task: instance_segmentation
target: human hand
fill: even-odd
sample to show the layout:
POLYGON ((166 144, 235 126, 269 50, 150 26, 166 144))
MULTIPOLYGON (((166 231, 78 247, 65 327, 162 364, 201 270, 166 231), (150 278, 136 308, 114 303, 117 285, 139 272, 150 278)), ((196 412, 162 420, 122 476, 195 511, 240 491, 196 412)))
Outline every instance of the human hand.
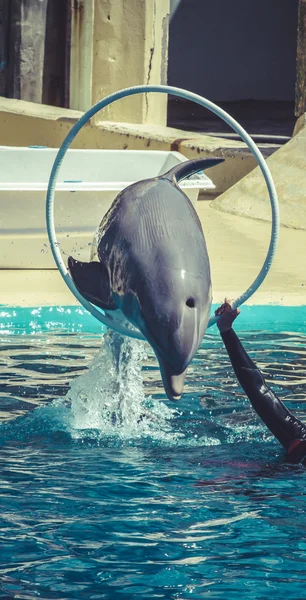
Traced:
POLYGON ((217 321, 217 325, 221 333, 229 330, 232 328, 232 324, 240 312, 240 308, 234 309, 232 307, 232 302, 226 298, 225 301, 220 307, 218 307, 215 312, 215 315, 221 317, 217 321))

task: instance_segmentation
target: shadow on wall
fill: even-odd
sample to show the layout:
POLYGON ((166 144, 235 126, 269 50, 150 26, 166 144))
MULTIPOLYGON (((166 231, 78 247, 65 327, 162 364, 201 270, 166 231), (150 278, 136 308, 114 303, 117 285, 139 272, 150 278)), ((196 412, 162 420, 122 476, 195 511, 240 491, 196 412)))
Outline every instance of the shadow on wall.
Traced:
POLYGON ((182 87, 205 96, 213 101, 262 100, 293 101, 295 92, 298 0, 222 0, 171 0, 171 11, 169 41, 168 84, 182 87))

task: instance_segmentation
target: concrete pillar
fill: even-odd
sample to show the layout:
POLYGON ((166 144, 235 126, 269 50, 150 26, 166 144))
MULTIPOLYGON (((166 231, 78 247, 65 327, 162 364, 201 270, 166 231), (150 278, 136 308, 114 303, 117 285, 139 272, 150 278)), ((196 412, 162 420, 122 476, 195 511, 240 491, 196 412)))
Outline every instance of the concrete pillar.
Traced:
POLYGON ((68 11, 69 7, 67 0, 49 0, 47 9, 45 42, 42 103, 47 105, 58 106, 69 108, 69 80, 70 42, 70 28, 68 19, 69 13, 68 11))
POLYGON ((71 109, 86 111, 92 104, 92 86, 93 64, 93 42, 94 14, 95 0, 70 0, 71 26, 71 43, 70 66, 70 97, 69 104, 71 109))
MULTIPOLYGON (((93 103, 113 92, 126 87, 142 84, 166 84, 167 75, 169 0, 94 0, 95 13, 94 18, 92 87, 92 99, 93 103)), ((96 120, 100 120, 136 123, 151 123, 165 125, 167 113, 167 94, 150 94, 139 95, 119 101, 107 108, 97 115, 96 120)))
POLYGON ((9 22, 8 18, 9 8, 7 0, 0 0, 0 96, 7 96, 7 74, 8 52, 8 32, 9 22))
POLYGON ((297 69, 296 92, 295 115, 299 117, 306 112, 306 0, 299 0, 298 21, 297 55, 297 69))
POLYGON ((15 98, 35 102, 42 102, 44 51, 46 23, 46 17, 48 0, 11 0, 11 34, 10 55, 11 71, 9 95, 15 98))

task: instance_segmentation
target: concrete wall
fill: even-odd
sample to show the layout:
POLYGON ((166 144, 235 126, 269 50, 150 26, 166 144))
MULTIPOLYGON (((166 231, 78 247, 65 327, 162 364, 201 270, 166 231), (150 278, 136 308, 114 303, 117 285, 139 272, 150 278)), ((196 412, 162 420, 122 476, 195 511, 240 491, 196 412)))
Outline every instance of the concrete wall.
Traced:
POLYGON ((44 50, 43 79, 42 103, 57 106, 69 107, 69 84, 68 79, 69 55, 70 49, 66 38, 68 33, 67 20, 67 2, 63 0, 48 0, 46 18, 44 50))
POLYGON ((11 24, 10 29, 10 41, 8 74, 9 80, 9 96, 33 102, 42 102, 44 57, 45 43, 46 17, 48 0, 11 0, 10 11, 11 24))
POLYGON ((7 32, 5 32, 6 23, 8 6, 6 0, 0 0, 0 63, 1 67, 0 74, 0 95, 6 95, 7 91, 7 70, 5 66, 7 59, 7 32))
MULTIPOLYGON (((296 125, 294 137, 268 158, 268 165, 276 186, 280 210, 280 221, 282 226, 306 231, 306 198, 305 194, 306 184, 306 115, 302 115, 296 125)), ((256 167, 253 171, 239 181, 214 201, 213 207, 220 211, 258 220, 271 221, 271 211, 268 192, 260 167, 256 167)), ((304 283, 306 274, 305 259, 306 243, 301 254, 296 249, 295 262, 302 261, 304 272, 304 283)))
POLYGON ((67 33, 67 0, 0 0, 0 67, 4 57, 6 61, 5 68, 0 68, 0 96, 15 98, 33 102, 64 106, 68 105, 65 83, 66 79, 67 47, 66 37, 67 33))
POLYGON ((181 0, 170 21, 169 44, 168 80, 169 84, 183 87, 217 101, 230 101, 246 99, 265 100, 294 100, 294 93, 296 73, 296 48, 298 0, 181 0))
MULTIPOLYGON (((169 0, 0 0, 0 18, 3 2, 10 2, 10 32, 9 65, 3 83, 8 85, 6 96, 27 101, 68 107, 83 111, 105 96, 122 88, 142 84, 166 84, 167 73, 169 0)), ((167 96, 160 94, 139 94, 108 107, 94 119, 141 123, 167 124, 167 96)), ((0 96, 3 90, 0 71, 0 96)))
MULTIPOLYGON (((166 83, 169 9, 169 0, 95 0, 93 45, 92 100, 94 102, 119 89, 135 85, 148 84, 161 84, 166 83)), ((167 111, 167 96, 160 94, 143 94, 127 98, 108 107, 99 115, 99 119, 122 122, 166 124, 167 111)))
POLYGON ((306 111, 306 0, 299 0, 298 21, 297 57, 297 70, 296 93, 295 115, 299 117, 303 115, 306 111))

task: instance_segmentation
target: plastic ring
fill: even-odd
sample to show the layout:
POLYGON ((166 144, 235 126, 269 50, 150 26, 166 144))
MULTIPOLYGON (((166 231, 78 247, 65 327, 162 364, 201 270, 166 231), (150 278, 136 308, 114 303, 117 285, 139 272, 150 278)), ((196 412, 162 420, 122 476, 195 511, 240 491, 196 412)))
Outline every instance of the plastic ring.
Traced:
MULTIPOLYGON (((140 339, 146 339, 137 329, 129 329, 118 319, 101 311, 89 302, 80 294, 68 272, 61 255, 56 235, 54 223, 54 197, 56 184, 60 168, 66 153, 75 137, 84 125, 99 111, 116 101, 127 96, 152 92, 169 94, 195 102, 217 115, 230 126, 244 141, 256 159, 264 177, 269 192, 272 214, 271 236, 267 254, 262 267, 256 278, 246 291, 234 301, 233 308, 238 307, 250 298, 263 282, 272 264, 277 244, 279 233, 279 211, 277 195, 273 180, 265 159, 248 133, 226 112, 210 101, 194 93, 175 87, 163 85, 142 85, 124 89, 114 93, 101 100, 88 110, 75 124, 67 135, 60 148, 55 159, 51 172, 48 185, 46 201, 46 211, 47 229, 50 245, 54 259, 63 278, 71 291, 81 304, 99 321, 123 334, 140 339)), ((214 316, 209 319, 208 328, 218 320, 214 316)))

